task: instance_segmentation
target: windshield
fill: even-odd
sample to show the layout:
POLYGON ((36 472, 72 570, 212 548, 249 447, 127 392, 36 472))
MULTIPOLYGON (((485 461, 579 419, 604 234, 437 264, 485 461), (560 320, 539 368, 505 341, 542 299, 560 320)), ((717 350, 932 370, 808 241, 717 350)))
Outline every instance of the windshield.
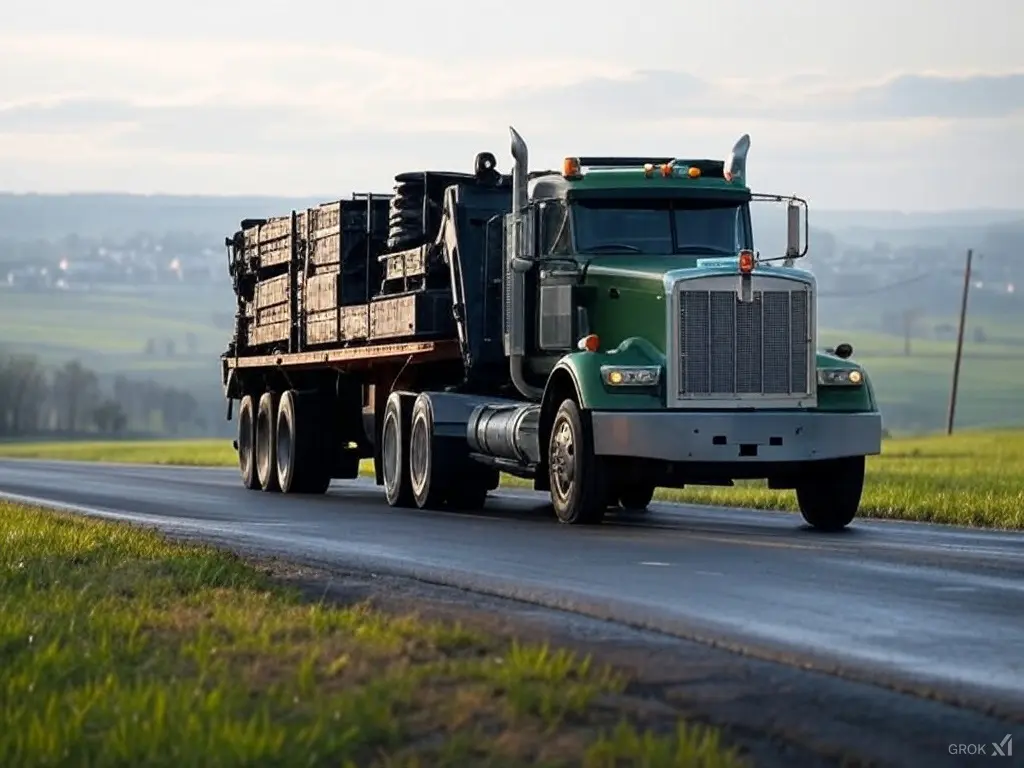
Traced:
POLYGON ((678 254, 715 253, 730 255, 744 249, 753 249, 746 202, 699 200, 650 200, 634 201, 578 200, 572 204, 575 245, 578 253, 627 252, 647 254, 678 254))

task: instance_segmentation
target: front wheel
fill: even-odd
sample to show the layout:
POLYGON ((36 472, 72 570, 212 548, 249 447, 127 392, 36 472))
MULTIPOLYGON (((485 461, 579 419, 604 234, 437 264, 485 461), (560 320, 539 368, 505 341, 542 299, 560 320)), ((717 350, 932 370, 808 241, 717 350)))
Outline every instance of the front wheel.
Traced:
POLYGON ((655 485, 648 483, 629 484, 619 490, 618 494, 618 502, 625 511, 633 513, 641 513, 646 512, 653 498, 655 490, 655 485))
POLYGON ((841 530, 851 523, 858 510, 863 488, 865 472, 865 457, 857 456, 816 462, 807 470, 807 475, 797 484, 796 493, 799 507, 804 520, 816 529, 832 532, 841 530))
POLYGON ((602 521, 607 503, 608 480, 602 458, 594 454, 592 429, 575 401, 567 398, 562 402, 555 416, 548 444, 548 468, 551 499, 558 521, 568 524, 595 524, 602 521))

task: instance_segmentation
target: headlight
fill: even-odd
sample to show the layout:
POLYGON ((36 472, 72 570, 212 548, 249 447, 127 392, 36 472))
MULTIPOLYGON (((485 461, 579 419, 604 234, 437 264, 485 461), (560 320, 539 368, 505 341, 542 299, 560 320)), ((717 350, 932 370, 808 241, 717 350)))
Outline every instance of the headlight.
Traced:
POLYGON ((822 386, 860 386, 863 382, 863 375, 859 369, 818 369, 817 374, 818 384, 822 386))
POLYGON ((600 368, 604 385, 614 387, 648 387, 658 385, 660 381, 661 366, 621 366, 607 365, 600 368))

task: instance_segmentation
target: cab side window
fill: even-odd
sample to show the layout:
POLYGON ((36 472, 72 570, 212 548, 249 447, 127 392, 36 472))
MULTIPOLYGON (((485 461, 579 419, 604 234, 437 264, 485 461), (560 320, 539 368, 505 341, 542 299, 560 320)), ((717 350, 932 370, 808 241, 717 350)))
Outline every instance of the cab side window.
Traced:
POLYGON ((570 233, 568 212, 566 206, 560 201, 550 200, 544 202, 541 211, 541 256, 547 255, 562 256, 570 254, 570 233))

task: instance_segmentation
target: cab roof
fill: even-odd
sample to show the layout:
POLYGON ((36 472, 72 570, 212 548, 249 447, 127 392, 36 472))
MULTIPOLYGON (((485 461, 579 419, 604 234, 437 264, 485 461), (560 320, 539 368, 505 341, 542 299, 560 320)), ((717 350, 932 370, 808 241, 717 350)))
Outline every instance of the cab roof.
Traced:
POLYGON ((750 191, 740 178, 725 179, 725 162, 719 160, 664 158, 582 158, 567 158, 562 172, 551 170, 531 173, 527 184, 530 200, 558 199, 628 197, 646 198, 685 197, 734 197, 738 199, 749 199, 750 191))

